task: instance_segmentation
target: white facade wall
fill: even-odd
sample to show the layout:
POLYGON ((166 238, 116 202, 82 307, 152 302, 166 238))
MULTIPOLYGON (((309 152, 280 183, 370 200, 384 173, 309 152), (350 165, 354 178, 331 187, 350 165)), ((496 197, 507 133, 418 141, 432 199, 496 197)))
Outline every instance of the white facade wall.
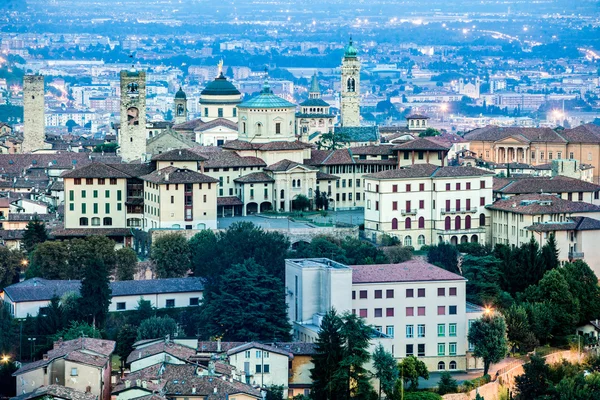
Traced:
POLYGON ((284 398, 287 398, 288 383, 289 375, 288 369, 289 357, 281 354, 270 352, 255 348, 252 348, 229 356, 229 363, 241 374, 245 372, 249 372, 249 383, 253 385, 264 385, 268 386, 273 385, 282 385, 284 388, 284 398), (265 366, 268 366, 269 373, 263 373, 265 366))
POLYGON ((239 118, 238 128, 240 140, 249 141, 253 143, 267 143, 275 141, 295 141, 295 107, 273 109, 267 108, 262 109, 238 108, 239 118), (280 124, 280 133, 276 133, 276 124, 280 124))

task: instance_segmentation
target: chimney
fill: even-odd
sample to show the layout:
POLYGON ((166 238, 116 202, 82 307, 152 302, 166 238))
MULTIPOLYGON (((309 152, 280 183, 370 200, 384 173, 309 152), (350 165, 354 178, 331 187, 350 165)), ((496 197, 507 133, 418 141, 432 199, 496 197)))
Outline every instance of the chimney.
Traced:
POLYGON ((217 352, 221 352, 221 339, 220 336, 217 340, 217 352))
POLYGON ((48 354, 43 354, 43 360, 47 361, 49 359, 48 354))
POLYGON ((164 177, 165 181, 167 181, 169 180, 169 173, 165 173, 165 179, 164 177))
POLYGON ((131 384, 131 381, 129 380, 125 380, 125 388, 130 388, 131 384))
POLYGON ((213 393, 216 394, 218 393, 218 390, 216 386, 215 386, 213 390, 213 393))
POLYGON ((191 392, 192 394, 196 394, 196 388, 194 387, 192 387, 191 392))
POLYGON ((63 342, 63 338, 61 337, 60 337, 54 342, 53 349, 57 349, 60 348, 63 342))
POLYGON ((85 390, 86 393, 91 393, 91 386, 87 386, 85 390))

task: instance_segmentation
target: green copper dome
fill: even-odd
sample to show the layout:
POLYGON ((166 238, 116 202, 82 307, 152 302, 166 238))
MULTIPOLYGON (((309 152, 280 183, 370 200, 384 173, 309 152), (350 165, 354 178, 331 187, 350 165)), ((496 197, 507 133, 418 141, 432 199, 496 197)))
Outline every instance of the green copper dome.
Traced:
POLYGON ((350 38, 349 43, 345 50, 345 57, 348 58, 356 58, 357 56, 358 50, 353 46, 353 42, 352 38, 350 38))
POLYGON ((186 99, 186 95, 184 91, 183 91, 181 87, 180 87, 178 91, 176 92, 175 99, 186 99))
POLYGON ((237 107, 240 108, 295 108, 296 105, 274 94, 270 88, 270 86, 266 80, 262 90, 259 95, 244 102, 237 107))
POLYGON ((319 93, 321 92, 317 76, 315 71, 312 77, 311 85, 310 89, 310 93, 319 93))
POLYGON ((209 83, 201 93, 201 96, 207 95, 212 96, 217 96, 222 95, 226 96, 233 95, 239 95, 241 94, 237 88, 230 82, 229 82, 225 76, 221 73, 215 80, 209 83))

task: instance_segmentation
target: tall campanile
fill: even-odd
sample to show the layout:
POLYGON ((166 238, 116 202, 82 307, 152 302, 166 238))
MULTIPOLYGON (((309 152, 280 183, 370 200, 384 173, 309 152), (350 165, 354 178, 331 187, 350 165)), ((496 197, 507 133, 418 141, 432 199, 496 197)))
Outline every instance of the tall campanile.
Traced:
POLYGON ((45 115, 44 92, 44 76, 38 75, 25 75, 23 83, 24 129, 22 148, 22 153, 27 153, 44 148, 45 136, 45 115))
POLYGON ((356 127, 360 126, 360 73, 361 66, 359 58, 357 56, 357 50, 353 45, 351 37, 349 43, 346 48, 344 56, 342 60, 341 73, 341 123, 342 127, 356 127))
POLYGON ((134 68, 121 71, 120 76, 120 88, 121 92, 120 113, 120 128, 118 141, 121 155, 123 161, 128 162, 135 160, 140 160, 145 161, 147 155, 146 144, 146 76, 145 71, 139 71, 134 68))

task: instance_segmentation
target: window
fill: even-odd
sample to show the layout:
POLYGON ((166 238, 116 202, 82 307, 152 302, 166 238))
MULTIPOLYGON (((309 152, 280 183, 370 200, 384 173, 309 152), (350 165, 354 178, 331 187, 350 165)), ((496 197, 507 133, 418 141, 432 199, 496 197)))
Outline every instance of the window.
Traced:
POLYGON ((110 185, 116 185, 117 183, 117 179, 115 178, 110 178, 109 183, 110 181, 110 185))
POLYGON ((419 306, 418 309, 418 316, 424 316, 426 315, 425 310, 426 308, 423 306, 419 306))
MULTIPOLYGON (((438 364, 437 369, 440 370, 445 370, 445 363, 442 361, 441 360, 438 364)), ((439 352, 439 344, 438 346, 438 354, 439 352)))
POLYGON ((456 188, 457 192, 459 190, 461 190, 461 184, 462 183, 458 182, 456 184, 456 188))
POLYGON ((397 218, 393 218, 391 224, 391 229, 393 230, 397 230, 398 228, 398 220, 397 218))
POLYGON ((457 351, 457 343, 455 342, 451 343, 449 343, 449 355, 451 356, 455 356, 457 351))
POLYGON ((251 356, 251 351, 247 350, 249 351, 245 351, 245 358, 250 358, 251 356))
POLYGON ((412 240, 411 236, 406 236, 404 239, 404 246, 409 247, 407 246, 412 246, 412 240))
POLYGON ((425 324, 419 324, 417 328, 417 333, 419 338, 424 338, 425 336, 425 324))
POLYGON ((445 295, 445 288, 439 288, 437 289, 438 297, 444 297, 445 295))
POLYGON ((175 299, 167 299, 166 302, 166 306, 167 308, 171 308, 175 307, 175 299))
POLYGON ((413 338, 414 336, 414 325, 406 325, 406 338, 413 338))
POLYGON ((481 180, 480 183, 480 189, 484 189, 486 186, 486 182, 483 180, 481 180))
POLYGON ((414 316, 414 307, 406 307, 406 314, 407 318, 409 316, 414 316))
POLYGON ((223 118, 224 113, 223 112, 223 108, 219 108, 217 109, 218 115, 219 118, 223 118))
POLYGON ((78 376, 78 369, 76 368, 71 368, 71 372, 70 375, 73 376, 78 376))
POLYGON ((367 318, 368 314, 367 309, 360 309, 359 312, 359 316, 362 318, 367 318))
POLYGON ((367 291, 365 290, 361 290, 359 293, 359 298, 362 299, 367 299, 367 291))
POLYGON ((255 369, 256 373, 258 374, 262 373, 262 365, 260 364, 256 364, 255 369))
POLYGON ((467 182, 466 185, 466 189, 469 190, 471 189, 471 182, 467 182))
POLYGON ((74 180, 74 184, 77 185, 81 185, 81 178, 75 178, 74 180))
POLYGON ((425 245, 425 236, 423 235, 419 235, 418 240, 418 245, 422 246, 425 245))
POLYGON ((100 226, 100 218, 96 217, 95 217, 91 219, 91 222, 92 226, 100 226))
POLYGON ((438 356, 445 356, 445 343, 438 343, 438 356))
POLYGON ((457 289, 456 287, 452 287, 450 288, 449 289, 449 296, 456 296, 457 294, 457 289))
POLYGON ((192 306, 198 306, 199 304, 199 299, 198 297, 194 297, 189 299, 189 305, 192 306))
POLYGON ((393 211, 397 211, 398 207, 398 203, 397 201, 393 201, 392 204, 392 209, 393 211))
POLYGON ((386 335, 393 338, 394 336, 394 326, 386 326, 386 335))
POLYGON ((392 289, 387 289, 386 292, 386 298, 394 298, 394 290, 392 289))
POLYGON ((423 209, 425 208, 424 205, 424 200, 419 200, 419 209, 423 209))
POLYGON ((126 303, 124 302, 117 302, 116 305, 116 309, 120 311, 121 310, 125 310, 126 308, 126 303))
POLYGON ((405 220, 405 229, 410 230, 411 228, 411 218, 409 217, 408 216, 405 220))
POLYGON ((419 186, 419 191, 423 191, 425 190, 424 185, 425 187, 424 183, 420 183, 419 186))
POLYGON ((392 186, 392 192, 396 193, 398 190, 398 186, 399 185, 395 184, 393 185, 392 186))
POLYGON ((437 315, 445 315, 445 306, 438 306, 437 309, 437 315))
POLYGON ((411 186, 412 185, 408 184, 406 186, 406 192, 410 192, 411 190, 411 186))
POLYGON ((406 356, 410 356, 414 355, 414 345, 412 344, 407 344, 406 347, 406 356))
POLYGON ((379 209, 379 201, 376 201, 375 204, 375 210, 378 211, 379 209))
POLYGON ((382 297, 382 290, 375 290, 375 291, 374 295, 375 299, 381 299, 382 297))
POLYGON ((104 185, 105 183, 105 178, 99 178, 98 181, 98 185, 104 185))
POLYGON ((413 298, 414 296, 414 289, 406 289, 406 297, 409 298, 413 298))
POLYGON ((451 185, 450 183, 446 183, 446 191, 450 191, 451 189, 451 185))
POLYGON ((88 226, 88 218, 85 217, 81 217, 79 220, 79 225, 82 226, 88 226))
POLYGON ((70 211, 74 211, 74 203, 70 203, 69 205, 69 209, 70 211))
POLYGON ((438 324, 438 337, 444 337, 445 335, 445 324, 438 324))
POLYGON ((456 361, 451 361, 449 364, 449 369, 451 370, 455 370, 457 369, 457 365, 456 361))
POLYGON ((98 214, 98 203, 93 203, 93 212, 94 214, 98 214))
POLYGON ((356 291, 352 291, 352 299, 355 300, 356 298, 356 291))
POLYGON ((375 308, 374 312, 374 316, 377 318, 382 317, 382 308, 375 308))
POLYGON ((93 190, 93 198, 97 198, 98 196, 98 190, 93 190))
POLYGON ((451 337, 455 337, 457 336, 457 332, 456 327, 457 329, 457 324, 455 323, 450 323, 449 326, 449 336, 451 337))
POLYGON ((394 308, 386 308, 386 317, 393 317, 394 315, 394 308))
POLYGON ((425 288, 419 288, 418 291, 418 297, 425 297, 425 288))
POLYGON ((422 357, 426 356, 425 355, 425 344, 418 344, 418 347, 417 356, 422 357))
POLYGON ((457 313, 457 306, 453 305, 455 306, 450 305, 452 306, 449 306, 449 315, 456 315, 457 313))
POLYGON ((281 123, 279 122, 278 121, 275 125, 275 133, 277 134, 281 134, 281 123))
POLYGON ((81 196, 82 198, 86 198, 86 190, 82 190, 81 192, 81 196))
POLYGON ((93 185, 93 178, 86 178, 86 185, 93 185))

